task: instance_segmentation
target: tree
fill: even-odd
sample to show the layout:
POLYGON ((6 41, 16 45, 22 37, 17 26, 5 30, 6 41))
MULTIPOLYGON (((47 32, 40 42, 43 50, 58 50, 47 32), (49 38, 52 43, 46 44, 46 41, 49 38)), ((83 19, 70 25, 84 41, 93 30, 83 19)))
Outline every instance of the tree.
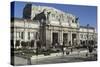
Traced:
POLYGON ((15 45, 16 47, 20 46, 20 40, 16 40, 16 44, 15 45))
POLYGON ((27 42, 22 41, 21 43, 22 47, 24 47, 25 48, 27 44, 25 43, 27 42))
POLYGON ((34 47, 34 40, 31 40, 31 47, 34 47))

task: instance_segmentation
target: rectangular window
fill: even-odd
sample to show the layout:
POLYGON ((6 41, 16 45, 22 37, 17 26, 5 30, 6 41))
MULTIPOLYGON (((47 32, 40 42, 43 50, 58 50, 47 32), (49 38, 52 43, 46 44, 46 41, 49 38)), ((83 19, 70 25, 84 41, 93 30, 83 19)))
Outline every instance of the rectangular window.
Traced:
POLYGON ((20 31, 19 33, 19 39, 20 37, 20 31))
POLYGON ((83 38, 83 34, 79 35, 82 37, 80 38, 83 38))
POLYGON ((74 20, 72 18, 72 23, 74 23, 74 20))
POLYGON ((21 32, 21 39, 25 38, 24 37, 24 32, 21 32))
POLYGON ((38 39, 38 32, 36 32, 35 39, 38 39))
POLYGON ((28 38, 30 41, 30 32, 28 32, 28 38))

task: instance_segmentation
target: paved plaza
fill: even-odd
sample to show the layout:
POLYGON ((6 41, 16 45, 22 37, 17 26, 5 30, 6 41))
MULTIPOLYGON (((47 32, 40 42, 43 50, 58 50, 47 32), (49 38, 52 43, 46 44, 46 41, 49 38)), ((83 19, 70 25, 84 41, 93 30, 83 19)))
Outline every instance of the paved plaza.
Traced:
POLYGON ((32 56, 30 60, 20 57, 16 56, 14 57, 15 59, 15 65, 27 65, 36 64, 34 65, 39 64, 48 64, 59 63, 63 63, 76 62, 90 61, 96 61, 97 60, 97 56, 95 56, 96 52, 97 51, 92 51, 94 52, 90 55, 86 56, 86 55, 88 52, 88 50, 84 50, 80 49, 81 50, 74 50, 72 53, 71 51, 69 55, 64 55, 60 52, 61 53, 53 53, 49 55, 45 56, 44 55, 32 56))

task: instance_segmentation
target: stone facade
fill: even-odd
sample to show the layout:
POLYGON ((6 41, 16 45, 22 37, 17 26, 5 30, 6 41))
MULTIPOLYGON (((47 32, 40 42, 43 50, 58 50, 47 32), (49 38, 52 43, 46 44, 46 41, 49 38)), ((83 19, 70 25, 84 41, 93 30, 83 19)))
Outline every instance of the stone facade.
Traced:
POLYGON ((34 43, 34 48, 37 47, 37 43, 35 42, 40 41, 41 44, 40 47, 45 46, 48 48, 51 47, 56 46, 56 42, 58 46, 59 45, 63 44, 65 46, 71 46, 80 45, 81 42, 87 40, 93 40, 95 39, 97 35, 96 34, 95 28, 92 27, 82 26, 79 25, 78 17, 75 16, 69 13, 66 13, 62 11, 51 7, 39 6, 29 6, 31 7, 31 11, 29 11, 29 7, 25 6, 23 13, 24 13, 23 19, 16 18, 15 17, 13 21, 11 21, 11 30, 12 28, 11 33, 14 34, 11 39, 14 40, 14 44, 15 46, 13 47, 16 47, 16 42, 19 41, 20 41, 20 45, 17 47, 22 47, 21 42, 22 41, 28 42, 27 41, 31 42, 33 39, 34 43), (32 13, 28 13, 29 15, 27 15, 27 10, 28 12, 30 12, 32 13), (27 19, 27 16, 29 17, 27 19))

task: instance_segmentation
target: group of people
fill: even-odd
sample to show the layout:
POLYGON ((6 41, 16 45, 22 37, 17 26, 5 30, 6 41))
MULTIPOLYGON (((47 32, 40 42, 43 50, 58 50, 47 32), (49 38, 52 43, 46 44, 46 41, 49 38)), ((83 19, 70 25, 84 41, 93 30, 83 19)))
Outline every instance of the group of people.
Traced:
MULTIPOLYGON (((72 46, 70 40, 68 44, 70 46, 65 46, 65 44, 64 43, 60 43, 60 48, 62 52, 63 56, 64 55, 66 54, 66 55, 70 53, 70 52, 74 52, 73 51, 74 46, 72 46), (70 47, 70 48, 69 49, 69 47, 70 47)), ((90 42, 88 45, 87 43, 87 48, 85 48, 89 51, 88 52, 86 55, 86 56, 92 53, 94 49, 94 44, 93 43, 91 44, 90 42)), ((59 43, 55 43, 55 46, 59 45, 57 44, 59 43)))
MULTIPOLYGON (((69 52, 68 47, 71 46, 71 42, 67 43, 69 44, 65 43, 53 43, 53 46, 55 49, 58 48, 61 50, 63 55, 68 54, 69 54, 70 50, 69 52), (68 45, 69 45, 70 46, 68 46, 68 45)), ((72 53, 72 49, 71 47, 71 51, 72 53)))

